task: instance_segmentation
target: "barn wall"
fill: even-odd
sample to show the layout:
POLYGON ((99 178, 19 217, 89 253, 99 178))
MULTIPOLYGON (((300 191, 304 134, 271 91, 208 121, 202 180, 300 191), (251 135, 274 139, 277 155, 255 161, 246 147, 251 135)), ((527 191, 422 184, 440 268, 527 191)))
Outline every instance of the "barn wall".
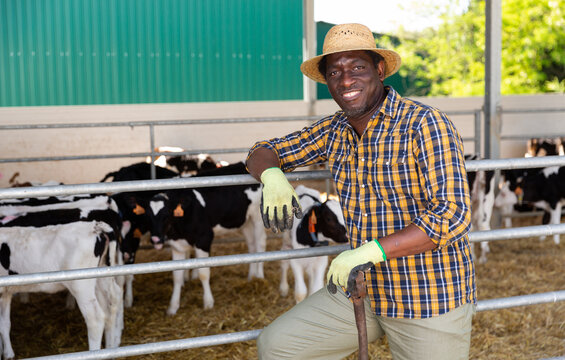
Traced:
MULTIPOLYGON (((131 121, 154 120, 208 119, 252 117, 301 116, 307 114, 308 107, 301 101, 260 102, 234 102, 118 105, 26 107, 0 107, 0 125, 119 122, 126 124, 131 121)), ((149 128, 115 128, 50 129, 34 130, 0 130, 0 143, 3 158, 88 155, 125 153, 150 151, 149 128)), ((247 148, 258 140, 284 134, 307 124, 307 120, 306 121, 280 122, 208 125, 161 126, 155 128, 155 145, 179 146, 188 149, 247 148)), ((16 172, 20 173, 19 181, 38 181, 57 180, 67 183, 83 183, 98 182, 107 172, 144 159, 138 158, 83 160, 21 163, 0 163, 0 186, 7 187, 9 178, 16 172)), ((503 115, 503 135, 552 134, 565 136, 565 111, 557 112, 514 114, 503 115)), ((522 109, 565 108, 565 95, 503 96, 502 109, 518 108, 522 109)), ((483 98, 424 98, 419 100, 437 107, 447 112, 480 109, 483 98)), ((463 137, 472 137, 474 133, 474 119, 472 115, 460 115, 451 117, 463 137)), ((524 156, 525 141, 503 141, 500 151, 503 158, 524 156)), ((322 115, 329 114, 338 109, 332 100, 323 100, 316 103, 316 113, 322 115)), ((244 159, 245 153, 216 155, 215 158, 232 162, 244 159)), ((474 152, 473 143, 469 141, 465 143, 466 152, 474 152)))

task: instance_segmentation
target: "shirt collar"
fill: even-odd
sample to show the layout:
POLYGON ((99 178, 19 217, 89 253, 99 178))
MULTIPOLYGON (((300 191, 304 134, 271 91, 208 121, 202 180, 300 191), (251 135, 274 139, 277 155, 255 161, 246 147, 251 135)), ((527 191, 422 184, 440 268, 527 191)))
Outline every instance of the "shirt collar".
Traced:
POLYGON ((395 118, 398 107, 399 102, 401 98, 399 94, 390 86, 385 86, 385 90, 387 93, 387 95, 381 106, 377 112, 379 112, 386 116, 390 118, 395 118))

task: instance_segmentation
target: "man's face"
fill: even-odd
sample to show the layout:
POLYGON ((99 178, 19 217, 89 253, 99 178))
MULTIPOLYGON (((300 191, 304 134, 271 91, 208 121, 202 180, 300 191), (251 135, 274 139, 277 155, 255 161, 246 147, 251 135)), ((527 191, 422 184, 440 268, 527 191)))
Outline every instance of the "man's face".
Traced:
POLYGON ((333 98, 349 119, 361 118, 369 112, 374 112, 384 97, 384 87, 382 82, 384 79, 384 63, 381 61, 376 68, 371 57, 371 56, 364 51, 348 51, 327 55, 326 80, 330 92, 333 98))

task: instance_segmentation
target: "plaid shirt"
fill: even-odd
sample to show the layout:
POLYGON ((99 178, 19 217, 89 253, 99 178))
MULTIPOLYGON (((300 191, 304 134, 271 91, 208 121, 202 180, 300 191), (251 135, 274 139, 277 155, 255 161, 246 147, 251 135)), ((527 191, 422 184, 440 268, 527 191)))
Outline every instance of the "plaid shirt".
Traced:
POLYGON ((310 126, 281 138, 255 143, 249 154, 259 147, 265 147, 277 152, 282 171, 290 171, 300 166, 328 162, 340 198, 351 246, 355 249, 367 240, 378 239, 404 228, 412 223, 426 233, 437 245, 436 249, 415 255, 391 259, 376 265, 366 274, 371 305, 377 315, 401 318, 425 318, 442 314, 463 304, 476 302, 474 270, 467 233, 470 227, 470 199, 461 138, 448 117, 436 109, 402 97, 391 87, 387 87, 387 98, 369 122, 363 135, 359 137, 350 125, 342 111, 318 121, 310 126))

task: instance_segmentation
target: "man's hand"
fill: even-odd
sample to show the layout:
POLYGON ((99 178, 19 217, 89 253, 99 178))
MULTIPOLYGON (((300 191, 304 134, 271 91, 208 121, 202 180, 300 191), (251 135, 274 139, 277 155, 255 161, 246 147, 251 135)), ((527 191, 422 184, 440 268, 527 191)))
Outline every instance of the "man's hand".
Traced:
POLYGON ((345 251, 339 254, 332 262, 327 274, 327 284, 328 290, 332 293, 336 292, 336 285, 344 287, 351 291, 355 286, 355 281, 358 271, 364 271, 370 268, 376 264, 386 260, 386 254, 376 239, 363 245, 355 249, 345 251))
POLYGON ((294 215, 298 218, 302 218, 302 212, 297 194, 292 186, 288 181, 280 168, 275 167, 264 170, 261 176, 261 181, 263 185, 261 205, 261 212, 265 228, 271 228, 273 232, 281 231, 292 228, 294 215))

